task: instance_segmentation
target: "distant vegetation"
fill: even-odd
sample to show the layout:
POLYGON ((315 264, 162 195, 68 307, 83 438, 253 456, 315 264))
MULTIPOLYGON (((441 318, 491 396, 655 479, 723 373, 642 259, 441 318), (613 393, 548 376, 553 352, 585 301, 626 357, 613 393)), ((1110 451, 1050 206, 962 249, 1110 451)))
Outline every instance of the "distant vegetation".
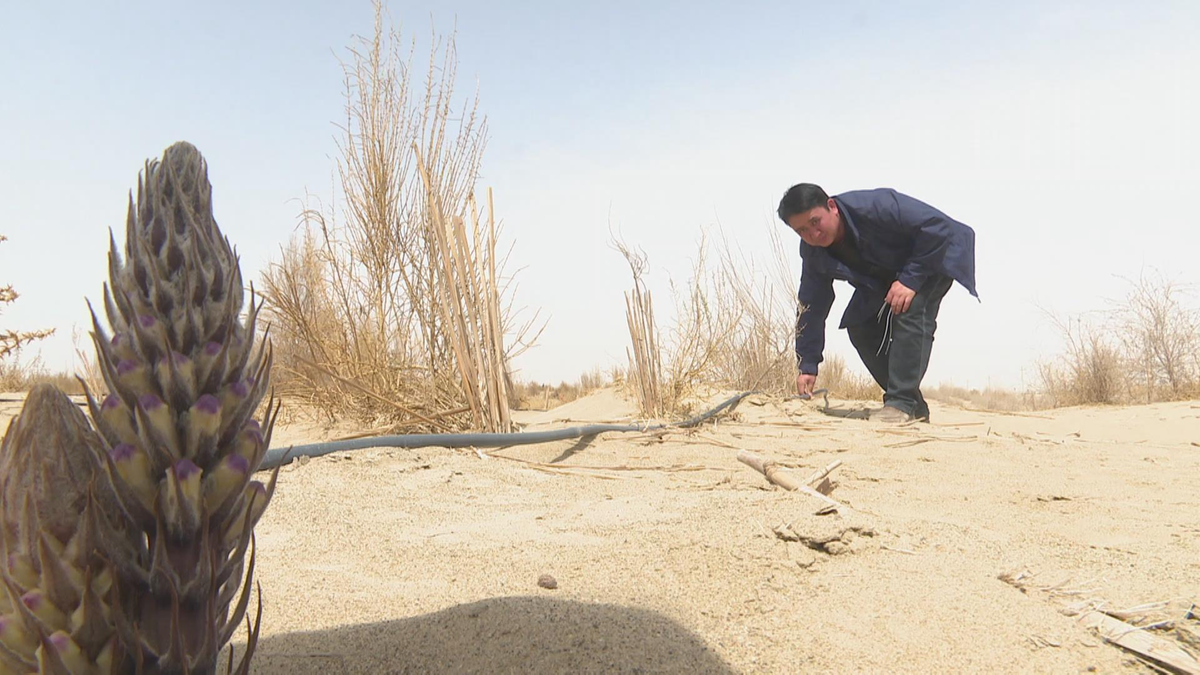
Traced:
POLYGON ((1150 272, 1130 281, 1126 296, 1105 309, 1082 316, 1063 318, 1051 317, 1064 341, 1064 351, 1058 358, 1039 363, 1041 390, 1049 406, 1166 401, 1200 397, 1200 308, 1186 286, 1157 272, 1150 272))
MULTIPOLYGON (((19 353, 24 346, 53 335, 55 328, 29 331, 19 331, 7 328, 0 328, 0 391, 26 390, 37 378, 46 376, 39 364, 21 366, 18 361, 19 353)), ((0 309, 16 301, 20 294, 10 285, 0 286, 0 309)), ((0 235, 0 242, 6 241, 7 237, 0 235)))

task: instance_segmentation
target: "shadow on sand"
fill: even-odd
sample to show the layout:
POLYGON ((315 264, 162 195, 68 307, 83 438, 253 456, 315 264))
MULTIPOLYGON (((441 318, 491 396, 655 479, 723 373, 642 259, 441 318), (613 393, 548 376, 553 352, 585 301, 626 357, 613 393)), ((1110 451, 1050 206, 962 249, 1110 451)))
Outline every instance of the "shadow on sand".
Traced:
POLYGON ((260 640, 251 673, 281 675, 371 673, 730 673, 735 672, 693 632, 661 614, 635 608, 524 596, 488 599, 421 616, 378 623, 353 625, 324 630, 279 635, 260 640))
POLYGON ((824 415, 846 419, 854 419, 865 420, 869 419, 871 410, 866 408, 855 409, 829 408, 821 411, 824 415))

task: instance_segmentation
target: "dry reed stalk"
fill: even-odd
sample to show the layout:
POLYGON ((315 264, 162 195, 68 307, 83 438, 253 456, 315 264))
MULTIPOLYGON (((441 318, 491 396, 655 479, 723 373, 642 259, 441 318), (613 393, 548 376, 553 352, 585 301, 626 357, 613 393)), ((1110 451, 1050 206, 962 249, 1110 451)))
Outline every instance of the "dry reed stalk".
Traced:
POLYGON ((72 333, 72 338, 74 353, 80 364, 75 376, 89 391, 103 391, 103 377, 99 362, 94 355, 87 353, 78 346, 81 335, 76 328, 72 333))
POLYGON ((625 293, 627 325, 632 343, 632 353, 627 352, 630 363, 630 378, 634 386, 642 415, 655 418, 666 412, 662 395, 663 374, 660 350, 656 333, 651 295, 642 278, 646 268, 646 255, 642 252, 633 250, 621 242, 614 239, 612 244, 625 258, 630 267, 634 283, 633 290, 625 293))

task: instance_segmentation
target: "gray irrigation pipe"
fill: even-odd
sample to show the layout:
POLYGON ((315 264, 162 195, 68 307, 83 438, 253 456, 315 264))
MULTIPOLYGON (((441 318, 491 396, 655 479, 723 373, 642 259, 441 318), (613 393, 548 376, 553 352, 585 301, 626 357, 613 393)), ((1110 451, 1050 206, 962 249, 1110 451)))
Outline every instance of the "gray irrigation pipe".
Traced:
POLYGON ((424 447, 499 447, 540 443, 592 436, 607 432, 644 432, 674 427, 685 428, 697 426, 725 409, 734 407, 744 399, 758 391, 746 391, 733 396, 710 410, 682 422, 648 425, 597 424, 536 432, 497 433, 427 434, 391 435, 323 442, 270 449, 264 457, 260 470, 273 469, 287 460, 297 457, 317 457, 331 453, 381 447, 415 448, 424 447))

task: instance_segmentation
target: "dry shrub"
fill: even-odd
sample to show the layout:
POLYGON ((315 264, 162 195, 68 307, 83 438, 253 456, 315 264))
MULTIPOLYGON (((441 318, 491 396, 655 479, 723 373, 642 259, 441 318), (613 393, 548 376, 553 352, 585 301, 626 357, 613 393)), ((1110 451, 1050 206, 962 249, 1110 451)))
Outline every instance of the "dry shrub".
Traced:
MULTIPOLYGON (((0 362, 11 357, 15 358, 21 348, 32 342, 46 338, 54 333, 54 328, 31 331, 16 331, 9 329, 0 329, 0 362)), ((6 286, 0 286, 0 307, 13 302, 20 296, 10 284, 6 286)), ((21 369, 11 365, 3 365, 10 374, 17 372, 21 369)), ((7 237, 0 235, 0 242, 6 241, 7 237)))
POLYGON ((1084 404, 1175 400, 1200 396, 1200 309, 1187 303, 1190 288, 1157 272, 1144 273, 1136 280, 1130 280, 1126 297, 1111 303, 1107 311, 1063 320, 1049 316, 1063 338, 1065 351, 1057 360, 1038 364, 1044 396, 1055 406, 1084 404))
POLYGON ((512 305, 511 280, 501 275, 506 259, 496 257, 497 230, 488 193, 486 214, 476 204, 475 189, 486 138, 486 121, 478 115, 478 97, 467 100, 457 112, 453 104, 456 60, 453 38, 433 41, 424 89, 414 88, 412 50, 403 59, 399 33, 384 26, 382 5, 377 4, 374 38, 357 40, 344 67, 347 117, 339 144, 337 175, 343 208, 325 208, 311 196, 302 214, 302 228, 264 275, 265 316, 270 323, 276 351, 277 382, 282 394, 306 400, 331 417, 348 416, 422 430, 508 430, 511 389, 508 362, 532 342, 533 319, 518 327, 512 305))
POLYGON ((722 237, 719 251, 720 261, 714 295, 718 303, 735 309, 724 311, 730 318, 730 331, 723 351, 714 362, 716 383, 742 390, 758 390, 779 395, 793 392, 796 379, 794 344, 799 308, 796 298, 795 281, 781 234, 782 230, 771 221, 767 228, 768 242, 771 250, 765 270, 756 269, 751 259, 734 249, 726 238, 722 237))
POLYGON ((1044 393, 1054 406, 1116 403, 1124 384, 1121 354, 1103 328, 1079 316, 1065 320, 1052 319, 1064 340, 1065 352, 1057 361, 1038 363, 1038 369, 1044 393))
POLYGON ((1131 287, 1125 299, 1114 309, 1112 328, 1125 360, 1131 396, 1147 401, 1182 399, 1200 395, 1200 310, 1184 305, 1189 289, 1174 279, 1167 279, 1157 272, 1144 273, 1138 279, 1129 281, 1131 287))
POLYGON ((770 228, 773 268, 761 273, 723 237, 716 251, 718 263, 711 263, 709 238, 702 233, 690 277, 683 283, 670 282, 675 308, 674 320, 660 345, 649 294, 642 278, 647 267, 645 255, 614 239, 613 245, 629 262, 634 279, 634 290, 626 296, 632 347, 628 369, 628 380, 638 397, 642 414, 652 417, 689 413, 696 396, 710 389, 757 390, 783 394, 795 385, 793 348, 796 308, 785 251, 776 228, 770 228))

